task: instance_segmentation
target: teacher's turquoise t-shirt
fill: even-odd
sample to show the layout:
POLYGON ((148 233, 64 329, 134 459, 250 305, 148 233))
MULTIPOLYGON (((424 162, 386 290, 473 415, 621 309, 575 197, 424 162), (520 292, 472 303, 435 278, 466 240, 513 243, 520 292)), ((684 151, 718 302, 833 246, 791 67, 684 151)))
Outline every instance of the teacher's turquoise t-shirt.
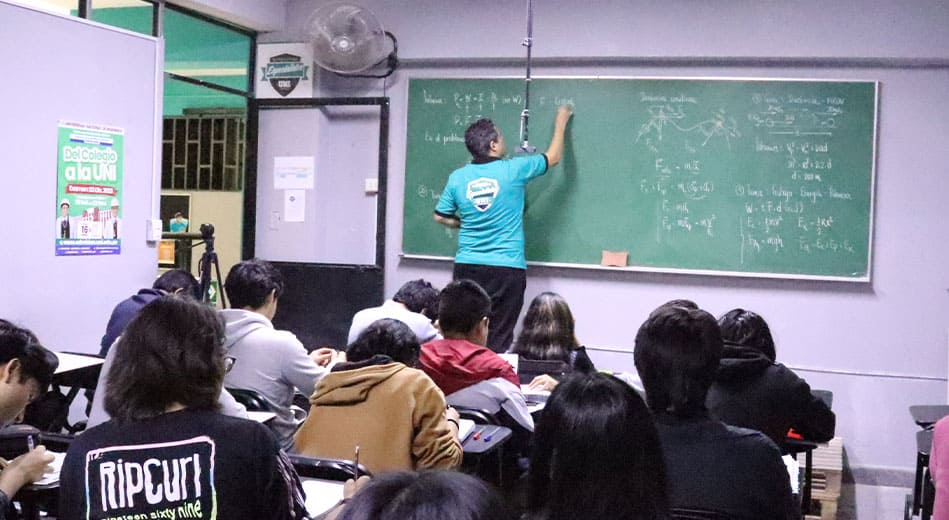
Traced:
POLYGON ((444 217, 457 217, 461 220, 456 263, 509 267, 526 269, 524 246, 523 218, 526 184, 532 179, 547 172, 547 159, 543 153, 506 159, 496 159, 481 163, 472 163, 452 172, 434 211, 444 217))

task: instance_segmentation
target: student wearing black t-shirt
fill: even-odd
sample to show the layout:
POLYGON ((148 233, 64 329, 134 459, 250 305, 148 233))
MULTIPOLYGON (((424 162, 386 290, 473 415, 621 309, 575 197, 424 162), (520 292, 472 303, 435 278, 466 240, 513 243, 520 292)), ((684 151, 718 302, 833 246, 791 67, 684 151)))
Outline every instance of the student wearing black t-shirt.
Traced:
POLYGON ((142 309, 116 344, 115 360, 109 372, 104 407, 113 419, 78 436, 68 450, 61 475, 59 519, 151 518, 228 519, 294 519, 306 517, 300 480, 269 429, 253 421, 224 416, 216 412, 225 369, 236 360, 223 357, 223 325, 212 309, 194 302, 162 296, 142 309))

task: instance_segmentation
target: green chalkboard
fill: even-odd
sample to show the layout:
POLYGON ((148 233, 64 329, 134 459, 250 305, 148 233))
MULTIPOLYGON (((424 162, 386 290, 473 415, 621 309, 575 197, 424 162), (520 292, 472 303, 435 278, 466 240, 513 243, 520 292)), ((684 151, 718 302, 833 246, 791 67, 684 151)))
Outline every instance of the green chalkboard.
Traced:
MULTIPOLYGON (((528 262, 583 267, 600 265, 603 251, 628 252, 626 268, 639 270, 868 281, 870 272, 877 93, 876 82, 716 79, 627 79, 541 78, 531 82, 530 143, 542 152, 549 142, 555 108, 560 103, 572 103, 576 110, 567 132, 565 156, 560 164, 529 185, 525 215, 528 262)), ((467 125, 481 117, 491 117, 505 135, 510 154, 518 147, 519 115, 523 107, 523 79, 410 79, 405 184, 403 255, 410 257, 453 257, 458 233, 433 222, 432 213, 449 174, 470 160, 462 139, 467 125)))

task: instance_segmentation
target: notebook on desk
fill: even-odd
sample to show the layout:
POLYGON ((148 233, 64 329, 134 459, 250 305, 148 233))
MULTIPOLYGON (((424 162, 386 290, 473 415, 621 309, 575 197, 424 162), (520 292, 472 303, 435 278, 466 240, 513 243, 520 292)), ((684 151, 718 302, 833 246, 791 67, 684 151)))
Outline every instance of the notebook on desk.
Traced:
POLYGON ((475 427, 475 423, 473 420, 465 419, 459 419, 459 442, 463 442, 470 436, 473 431, 475 427))
POLYGON ((543 410, 550 395, 550 391, 530 389, 528 384, 522 384, 521 389, 525 399, 529 413, 533 414, 543 410))
POLYGON ((549 397, 551 392, 544 390, 530 389, 528 384, 521 384, 521 390, 528 404, 541 404, 545 403, 549 397))
POLYGON ((38 488, 43 486, 58 485, 63 464, 66 454, 65 452, 58 452, 47 450, 47 453, 53 455, 54 459, 48 464, 52 469, 51 471, 44 474, 42 478, 30 484, 29 486, 34 486, 38 488))
POLYGON ((343 497, 343 482, 331 481, 316 479, 303 478, 301 481, 306 497, 305 503, 307 511, 311 517, 316 518, 333 508, 343 497))

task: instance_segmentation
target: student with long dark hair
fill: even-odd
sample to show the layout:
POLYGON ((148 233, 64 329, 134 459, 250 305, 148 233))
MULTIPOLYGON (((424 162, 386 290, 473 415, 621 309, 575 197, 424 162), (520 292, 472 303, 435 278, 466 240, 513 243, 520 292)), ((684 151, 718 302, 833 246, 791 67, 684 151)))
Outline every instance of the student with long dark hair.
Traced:
POLYGON ((665 462, 670 508, 712 511, 732 519, 783 520, 797 517, 786 470, 778 447, 761 432, 727 425, 713 418, 706 408, 706 395, 714 379, 723 348, 721 333, 714 317, 704 311, 677 306, 662 306, 654 310, 638 330, 635 341, 634 361, 645 388, 647 402, 654 416, 665 462))
POLYGON ((572 370, 584 373, 594 372, 595 368, 584 348, 577 339, 575 333, 575 320, 569 306, 561 295, 551 292, 543 292, 533 299, 522 322, 522 329, 511 351, 526 359, 535 360, 562 361, 572 370))
POLYGON ((644 520, 666 518, 665 472, 659 439, 649 411, 642 399, 631 387, 612 376, 600 373, 570 376, 553 391, 539 420, 534 435, 534 448, 529 476, 528 510, 530 520, 564 520, 580 518, 602 518, 644 520))
POLYGON ((218 398, 226 369, 232 364, 247 361, 224 358, 224 324, 210 307, 185 299, 162 296, 144 307, 128 326, 114 347, 115 360, 109 372, 104 407, 113 419, 78 436, 69 447, 61 473, 59 519, 149 518, 170 515, 189 518, 258 519, 290 520, 306 517, 299 478, 269 429, 258 422, 220 415, 218 398))
POLYGON ((739 308, 726 312, 718 321, 724 341, 724 349, 714 383, 711 387, 706 402, 711 413, 726 424, 758 430, 769 436, 779 447, 783 447, 790 427, 809 441, 824 442, 833 438, 835 430, 835 415, 823 401, 813 395, 807 382, 783 365, 776 362, 775 344, 768 324, 761 316, 751 311, 739 308))
POLYGON ((374 478, 352 498, 339 516, 337 520, 428 520, 435 519, 468 520, 512 520, 516 518, 497 493, 480 480, 472 476, 454 471, 429 470, 418 472, 403 471, 390 473, 374 478))

